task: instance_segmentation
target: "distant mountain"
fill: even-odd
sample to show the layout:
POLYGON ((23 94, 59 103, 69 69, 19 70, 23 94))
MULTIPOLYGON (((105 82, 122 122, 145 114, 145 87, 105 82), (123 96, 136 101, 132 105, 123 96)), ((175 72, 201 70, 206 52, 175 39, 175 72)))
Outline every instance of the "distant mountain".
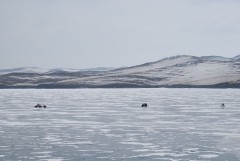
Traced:
POLYGON ((48 70, 39 68, 37 67, 18 67, 20 68, 5 69, 0 69, 0 75, 4 74, 13 73, 43 73, 48 72, 48 70))
POLYGON ((12 73, 53 73, 58 72, 56 73, 63 72, 72 72, 89 71, 107 71, 115 69, 116 68, 108 67, 102 67, 94 68, 80 69, 64 68, 45 69, 40 68, 36 67, 18 67, 20 68, 4 69, 0 69, 0 75, 12 73))
POLYGON ((0 76, 0 88, 125 88, 142 87, 146 88, 155 87, 167 87, 171 88, 176 87, 184 87, 227 88, 240 88, 240 63, 239 56, 232 58, 227 58, 216 56, 208 56, 200 57, 185 55, 166 58, 155 62, 151 62, 135 66, 103 71, 95 70, 73 71, 38 73, 11 73, 0 76))
POLYGON ((232 59, 233 58, 228 58, 220 56, 201 56, 203 57, 199 57, 204 60, 215 61, 231 61, 232 59))
POLYGON ((240 55, 236 56, 231 59, 235 61, 240 61, 240 55))

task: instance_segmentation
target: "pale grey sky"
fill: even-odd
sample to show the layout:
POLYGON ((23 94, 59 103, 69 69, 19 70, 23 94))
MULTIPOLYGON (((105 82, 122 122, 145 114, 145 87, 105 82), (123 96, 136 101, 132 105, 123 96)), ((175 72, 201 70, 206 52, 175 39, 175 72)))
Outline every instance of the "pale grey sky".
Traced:
POLYGON ((129 66, 135 65, 151 61, 156 61, 162 58, 180 54, 184 54, 200 56, 207 55, 217 55, 231 57, 240 54, 240 0, 0 0, 0 68, 27 67, 33 66, 45 68, 65 67, 70 68, 112 67, 129 66))

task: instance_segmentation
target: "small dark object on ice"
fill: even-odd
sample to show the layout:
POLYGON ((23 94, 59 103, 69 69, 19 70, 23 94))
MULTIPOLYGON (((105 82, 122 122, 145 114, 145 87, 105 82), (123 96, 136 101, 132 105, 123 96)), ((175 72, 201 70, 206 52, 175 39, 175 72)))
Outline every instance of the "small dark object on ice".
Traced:
POLYGON ((42 108, 42 105, 38 104, 33 107, 37 108, 42 108))
POLYGON ((225 107, 225 104, 223 102, 221 105, 222 109, 226 108, 225 107))
POLYGON ((45 105, 38 104, 33 107, 35 108, 43 108, 41 107, 45 108, 48 106, 45 105))
POLYGON ((140 106, 143 107, 147 107, 148 106, 147 103, 144 103, 140 106))

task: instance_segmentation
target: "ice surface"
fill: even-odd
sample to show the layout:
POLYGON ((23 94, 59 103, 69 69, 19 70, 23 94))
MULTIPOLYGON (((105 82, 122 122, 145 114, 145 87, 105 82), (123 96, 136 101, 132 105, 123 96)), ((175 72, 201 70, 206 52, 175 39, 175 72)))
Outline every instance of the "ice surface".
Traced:
POLYGON ((37 160, 48 161, 74 160, 97 161, 134 161, 145 160, 149 161, 153 160, 168 161, 236 161, 240 160, 240 132, 239 128, 240 120, 240 91, 236 89, 163 89, 79 89, 69 90, 65 89, 47 90, 34 90, 30 89, 20 90, 1 90, 0 95, 0 160, 37 160), (47 105, 47 109, 37 109, 33 106, 38 103, 47 105), (141 104, 147 102, 149 108, 141 108, 141 104), (225 103, 225 110, 220 107, 221 103, 225 103))

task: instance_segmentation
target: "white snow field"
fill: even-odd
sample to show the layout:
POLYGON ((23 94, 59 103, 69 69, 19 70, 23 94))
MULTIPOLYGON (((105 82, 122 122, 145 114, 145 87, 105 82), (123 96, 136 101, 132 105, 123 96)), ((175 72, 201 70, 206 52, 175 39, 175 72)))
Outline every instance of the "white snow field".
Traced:
POLYGON ((240 161, 240 93, 239 89, 170 89, 160 88, 158 89, 57 89, 53 90, 39 89, 15 89, 1 90, 0 95, 0 160, 7 161, 21 160, 26 161, 30 160, 35 161, 63 161, 67 160, 82 161, 151 161, 155 160, 166 161, 240 161), (33 108, 38 103, 47 105, 47 109, 33 108), (142 108, 141 103, 148 103, 148 108, 142 108), (223 103, 225 104, 225 108, 219 107, 223 103))

